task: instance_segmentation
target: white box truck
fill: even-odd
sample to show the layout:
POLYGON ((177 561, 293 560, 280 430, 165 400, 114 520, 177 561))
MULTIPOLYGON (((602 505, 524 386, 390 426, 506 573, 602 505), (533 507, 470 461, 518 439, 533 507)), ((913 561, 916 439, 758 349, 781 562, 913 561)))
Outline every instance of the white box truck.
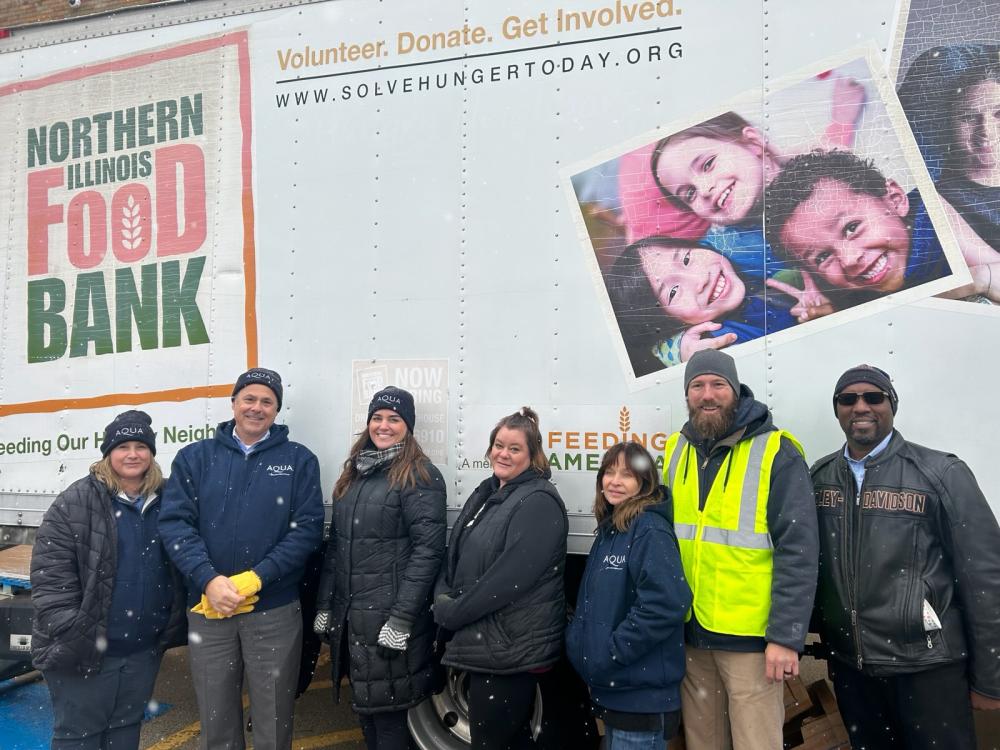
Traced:
MULTIPOLYGON (((1000 314, 989 302, 974 244, 934 192, 935 166, 894 93, 909 64, 926 48, 950 42, 997 40, 996 18, 969 1, 946 13, 928 0, 822 3, 703 0, 388 1, 201 0, 16 29, 0 42, 0 516, 2 546, 28 544, 50 501, 97 458, 102 428, 118 412, 136 405, 153 415, 161 465, 230 416, 229 394, 237 374, 255 364, 279 370, 287 384, 281 420, 319 455, 328 494, 374 390, 392 383, 416 395, 418 439, 448 479, 451 518, 490 468, 483 454, 495 420, 526 403, 538 410, 555 480, 570 512, 570 573, 578 576, 591 539, 595 473, 604 449, 623 439, 638 439, 659 456, 667 436, 684 424, 683 361, 697 347, 724 346, 737 360, 741 378, 815 459, 842 443, 829 401, 838 373, 862 361, 891 372, 900 395, 899 423, 909 439, 957 452, 971 465, 996 510, 1000 476, 991 439, 1000 410, 988 384, 997 356, 1000 314), (852 150, 924 205, 933 248, 918 247, 910 220, 910 248, 873 260, 846 291, 798 258, 766 245, 768 174, 745 187, 758 202, 736 221, 721 214, 741 196, 735 180, 718 190, 711 219, 697 214, 682 185, 666 184, 664 165, 709 173, 715 163, 663 161, 670 135, 733 112, 759 135, 759 163, 813 150, 852 150), (629 247, 652 236, 682 240, 721 259, 707 292, 628 260, 629 247), (622 281, 644 291, 645 307, 622 296, 622 281), (692 313, 676 314, 675 298, 698 293, 692 313)), ((461 746, 464 722, 460 679, 412 719, 423 747, 461 746)), ((2 634, 8 660, 24 654, 23 632, 2 634)), ((25 589, 10 585, 1 607, 25 606, 25 589)), ((668 261, 686 266, 691 255, 674 248, 668 261)))

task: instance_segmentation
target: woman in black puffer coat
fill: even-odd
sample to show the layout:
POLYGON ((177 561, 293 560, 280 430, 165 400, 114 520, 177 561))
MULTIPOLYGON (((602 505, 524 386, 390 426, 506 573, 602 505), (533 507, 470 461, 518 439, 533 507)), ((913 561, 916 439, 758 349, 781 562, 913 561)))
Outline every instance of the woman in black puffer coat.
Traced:
POLYGON ((412 435, 415 416, 413 398, 408 392, 390 386, 375 394, 368 411, 368 427, 355 443, 334 490, 333 521, 320 582, 314 631, 329 640, 336 699, 341 675, 349 674, 353 700, 369 750, 395 750, 409 748, 406 710, 430 695, 434 673, 432 651, 435 632, 430 612, 432 589, 444 557, 446 534, 446 488, 440 472, 427 458, 412 435))
POLYGON ((140 723, 151 696, 163 650, 185 642, 186 624, 183 588, 160 542, 157 526, 163 478, 155 459, 155 436, 147 413, 127 410, 105 428, 101 461, 92 465, 90 475, 73 483, 54 500, 37 532, 31 563, 33 618, 32 660, 46 680, 52 699, 54 724, 51 748, 135 749, 139 746, 140 723))
POLYGON ((491 433, 487 453, 494 474, 475 488, 452 528, 446 563, 436 587, 433 616, 443 630, 453 633, 441 664, 468 672, 468 705, 472 750, 508 750, 535 747, 529 722, 540 675, 554 668, 562 652, 565 621, 564 576, 568 523, 563 501, 549 479, 551 475, 535 411, 527 407, 500 420, 491 433))

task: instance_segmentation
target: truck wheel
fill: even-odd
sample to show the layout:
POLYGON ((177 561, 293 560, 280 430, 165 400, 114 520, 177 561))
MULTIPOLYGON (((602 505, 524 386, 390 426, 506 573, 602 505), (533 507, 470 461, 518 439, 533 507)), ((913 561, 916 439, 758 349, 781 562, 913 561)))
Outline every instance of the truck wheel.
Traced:
MULTIPOLYGON (((408 711, 408 724, 411 735, 420 750, 465 750, 470 746, 471 740, 468 713, 468 681, 466 672, 447 668, 445 688, 408 711)), ((540 690, 536 687, 536 697, 531 722, 533 736, 537 738, 541 728, 542 716, 542 698, 540 690)))

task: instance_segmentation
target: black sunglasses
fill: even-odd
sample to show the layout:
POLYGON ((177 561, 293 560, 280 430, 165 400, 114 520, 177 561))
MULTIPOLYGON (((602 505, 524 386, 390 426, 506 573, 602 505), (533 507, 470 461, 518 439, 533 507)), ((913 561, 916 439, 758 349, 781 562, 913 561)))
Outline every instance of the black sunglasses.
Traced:
POLYGON ((860 397, 869 405, 879 405, 883 403, 889 395, 881 391, 870 391, 861 393, 841 393, 837 395, 835 399, 837 404, 841 406, 848 407, 854 406, 860 397))

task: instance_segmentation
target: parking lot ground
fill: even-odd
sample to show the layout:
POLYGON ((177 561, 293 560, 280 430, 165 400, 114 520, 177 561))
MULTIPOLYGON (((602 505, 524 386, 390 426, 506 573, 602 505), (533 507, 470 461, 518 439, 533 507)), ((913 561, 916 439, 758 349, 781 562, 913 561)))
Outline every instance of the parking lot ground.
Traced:
MULTIPOLYGON (((187 648, 173 649, 165 655, 155 690, 149 719, 143 723, 140 750, 197 750, 200 725, 190 678, 187 648)), ((332 684, 329 678, 329 652, 324 648, 317 667, 317 673, 308 691, 296 701, 294 750, 364 750, 364 743, 356 718, 350 708, 350 690, 346 682, 342 688, 341 704, 335 705, 332 698, 332 684)), ((30 682, 30 675, 26 681, 0 683, 0 746, 5 750, 47 750, 51 736, 51 707, 47 689, 41 678, 30 682)), ((1000 712, 977 712, 978 750, 1000 750, 1000 712)), ((807 658, 802 663, 802 677, 806 683, 826 677, 826 663, 807 658)), ((247 746, 252 748, 252 733, 247 736, 247 746)))
MULTIPOLYGON (((197 750, 200 726, 197 708, 191 684, 187 648, 169 651, 164 657, 152 700, 142 727, 140 750, 197 750)), ((334 705, 329 677, 329 654, 325 649, 320 656, 316 676, 307 692, 296 701, 294 750, 365 750, 362 734, 355 716, 350 708, 350 688, 344 683, 340 705, 334 705)), ((50 698, 46 685, 37 672, 18 680, 0 683, 0 749, 5 750, 47 750, 52 736, 52 714, 50 698)), ((252 732, 247 734, 247 748, 253 747, 252 732)))

